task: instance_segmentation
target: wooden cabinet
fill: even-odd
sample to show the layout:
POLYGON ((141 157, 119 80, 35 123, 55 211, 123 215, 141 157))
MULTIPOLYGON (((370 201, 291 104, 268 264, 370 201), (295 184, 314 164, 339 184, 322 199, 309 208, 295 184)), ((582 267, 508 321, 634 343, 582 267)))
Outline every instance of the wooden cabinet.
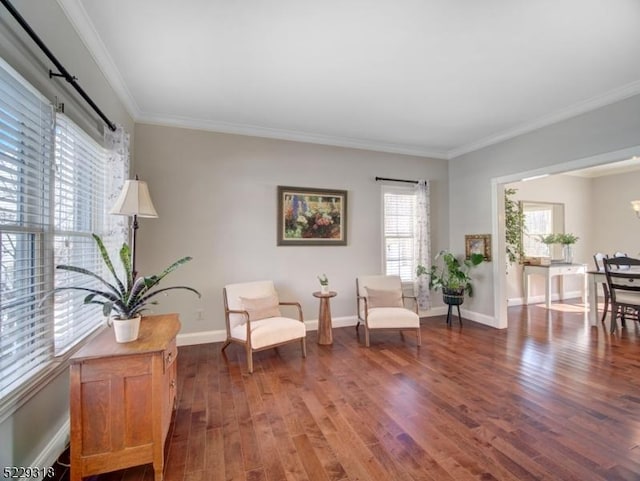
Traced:
POLYGON ((71 481, 79 481, 84 477, 152 462, 155 481, 163 480, 164 460, 164 446, 176 398, 177 353, 176 336, 180 329, 180 324, 177 314, 142 317, 138 340, 130 343, 116 344, 112 329, 106 329, 81 348, 71 359, 70 378, 71 465, 71 481))

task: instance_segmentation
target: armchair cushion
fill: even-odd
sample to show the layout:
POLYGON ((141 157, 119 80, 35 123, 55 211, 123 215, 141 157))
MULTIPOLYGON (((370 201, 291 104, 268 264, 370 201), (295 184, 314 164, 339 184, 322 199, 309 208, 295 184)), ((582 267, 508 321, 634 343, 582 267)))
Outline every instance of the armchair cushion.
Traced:
POLYGON ((246 310, 251 321, 255 321, 268 318, 281 317, 281 313, 279 307, 279 302, 277 294, 273 294, 263 297, 240 297, 243 310, 246 310))
POLYGON ((417 314, 409 309, 396 307, 381 307, 377 308, 369 309, 367 322, 370 329, 399 328, 420 328, 420 323, 419 318, 417 314))
MULTIPOLYGON (((260 349, 266 346, 277 345, 295 339, 306 337, 306 329, 304 323, 297 320, 283 317, 273 317, 250 322, 251 330, 251 347, 254 349, 260 349)), ((231 332, 232 337, 246 342, 247 329, 246 324, 232 327, 231 332)))
POLYGON ((402 297, 402 288, 394 289, 376 289, 369 287, 365 287, 367 294, 368 308, 395 307, 404 307, 402 297))

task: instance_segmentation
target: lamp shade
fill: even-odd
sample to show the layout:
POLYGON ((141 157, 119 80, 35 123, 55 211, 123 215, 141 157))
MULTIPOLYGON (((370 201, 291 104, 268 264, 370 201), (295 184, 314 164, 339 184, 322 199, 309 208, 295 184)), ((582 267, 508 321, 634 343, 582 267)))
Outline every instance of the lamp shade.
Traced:
POLYGON ((122 190, 116 202, 110 211, 110 214, 131 216, 135 215, 139 217, 148 218, 157 218, 158 216, 151 200, 147 184, 146 182, 138 180, 126 180, 122 190))

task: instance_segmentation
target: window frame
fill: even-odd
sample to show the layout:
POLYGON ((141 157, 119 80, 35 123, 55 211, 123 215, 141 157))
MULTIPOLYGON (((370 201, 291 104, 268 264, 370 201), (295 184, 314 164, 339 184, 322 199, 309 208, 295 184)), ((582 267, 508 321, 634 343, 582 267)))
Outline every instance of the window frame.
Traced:
MULTIPOLYGON (((386 235, 386 203, 385 198, 386 194, 407 195, 413 197, 413 201, 412 230, 412 235, 403 237, 393 237, 398 239, 403 238, 411 240, 412 250, 415 250, 416 238, 416 222, 417 196, 413 185, 402 186, 396 185, 389 185, 383 184, 381 187, 381 248, 382 252, 381 259, 381 271, 386 275, 400 275, 403 286, 408 286, 413 285, 415 278, 416 261, 415 260, 415 252, 412 253, 411 261, 412 267, 409 269, 411 273, 410 279, 403 279, 400 272, 393 272, 389 273, 387 269, 387 239, 391 237, 386 235)), ((403 262, 400 258, 399 262, 403 262)))
MULTIPOLYGON (((38 299, 28 301, 28 309, 35 309, 35 314, 25 319, 5 306, 4 338, 0 339, 7 348, 0 353, 6 355, 0 376, 9 378, 0 387, 0 423, 6 419, 48 385, 50 380, 64 374, 68 368, 68 360, 104 323, 103 316, 99 316, 91 329, 75 337, 73 342, 59 352, 55 352, 55 297, 50 295, 56 284, 55 237, 69 233, 56 229, 56 117, 51 102, 0 57, 0 91, 4 93, 0 114, 0 160, 5 160, 0 169, 0 177, 4 214, 0 221, 0 240, 9 244, 0 245, 0 256, 4 253, 11 256, 3 271, 0 298, 16 293, 29 299, 32 286, 38 287, 34 294, 38 299), (14 368, 16 357, 37 359, 21 372, 14 368), (24 236, 25 246, 2 236, 24 236), (18 289, 23 281, 29 283, 24 296, 18 289), (21 267, 16 260, 24 256, 25 263, 21 267), (27 333, 25 344, 19 346, 24 336, 23 332, 27 333), (32 317, 38 322, 32 326, 32 317)), ((98 207, 81 205, 87 198, 76 199, 75 213, 82 212, 85 229, 80 235, 93 245, 92 232, 104 234, 106 244, 114 249, 125 239, 128 231, 121 229, 120 223, 108 218, 107 205, 128 174, 128 135, 119 128, 121 138, 125 139, 125 149, 120 151, 107 139, 111 151, 72 121, 67 119, 87 143, 102 151, 99 163, 104 178, 96 180, 94 165, 82 164, 83 174, 92 187, 97 181, 102 186, 98 190, 88 187, 99 200, 98 207)), ((73 184, 70 189, 80 191, 73 184)), ((104 268, 100 257, 99 265, 104 268)))

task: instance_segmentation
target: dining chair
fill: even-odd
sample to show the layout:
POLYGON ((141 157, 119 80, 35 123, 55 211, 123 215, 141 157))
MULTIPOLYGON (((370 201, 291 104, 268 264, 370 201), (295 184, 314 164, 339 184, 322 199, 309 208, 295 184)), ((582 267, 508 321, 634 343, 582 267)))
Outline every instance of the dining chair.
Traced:
POLYGON ((626 328, 626 319, 640 320, 638 314, 640 310, 640 259, 637 259, 624 256, 618 257, 604 258, 603 261, 609 291, 611 300, 611 332, 613 333, 617 328, 617 317, 621 318, 622 327, 626 328))

